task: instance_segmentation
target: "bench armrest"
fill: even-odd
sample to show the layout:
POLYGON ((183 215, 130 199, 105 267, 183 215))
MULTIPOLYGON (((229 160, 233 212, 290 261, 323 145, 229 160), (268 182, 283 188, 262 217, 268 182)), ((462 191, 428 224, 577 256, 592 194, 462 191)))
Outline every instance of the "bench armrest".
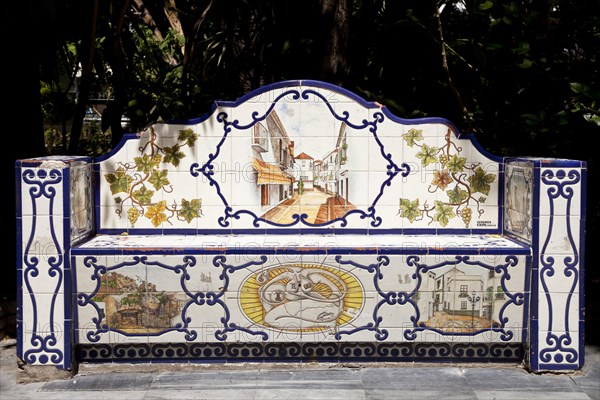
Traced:
POLYGON ((41 365, 54 365, 63 369, 71 369, 72 362, 71 283, 70 250, 71 246, 88 238, 94 231, 93 207, 92 160, 88 157, 53 156, 16 161, 17 205, 17 260, 18 298, 17 333, 19 337, 17 355, 28 364, 41 365))

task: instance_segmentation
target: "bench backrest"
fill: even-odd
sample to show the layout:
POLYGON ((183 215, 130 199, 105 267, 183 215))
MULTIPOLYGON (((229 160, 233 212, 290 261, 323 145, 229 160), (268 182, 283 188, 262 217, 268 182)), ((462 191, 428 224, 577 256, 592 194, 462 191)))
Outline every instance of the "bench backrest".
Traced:
POLYGON ((139 134, 128 134, 111 154, 96 159, 96 225, 99 233, 257 233, 277 232, 282 233, 491 233, 500 231, 503 178, 503 160, 489 154, 476 143, 471 135, 460 134, 453 124, 441 118, 403 119, 393 115, 386 107, 365 100, 339 87, 317 81, 286 81, 261 88, 233 102, 215 102, 211 112, 197 119, 155 124, 139 134))

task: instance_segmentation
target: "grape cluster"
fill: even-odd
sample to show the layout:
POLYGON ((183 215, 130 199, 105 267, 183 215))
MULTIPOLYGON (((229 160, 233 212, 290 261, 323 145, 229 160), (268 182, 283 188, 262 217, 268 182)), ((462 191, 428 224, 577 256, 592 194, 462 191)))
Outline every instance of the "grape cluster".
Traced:
POLYGON ((448 163, 449 159, 449 157, 447 155, 443 154, 439 156, 439 162, 440 162, 442 166, 444 166, 448 163))
POLYGON ((472 209, 468 207, 461 210, 460 215, 466 227, 468 227, 471 221, 472 215, 472 209))

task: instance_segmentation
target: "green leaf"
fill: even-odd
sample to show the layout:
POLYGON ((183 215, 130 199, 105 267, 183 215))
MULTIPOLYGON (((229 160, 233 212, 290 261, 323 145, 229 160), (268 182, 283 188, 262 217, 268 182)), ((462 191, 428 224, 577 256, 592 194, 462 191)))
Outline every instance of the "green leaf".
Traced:
POLYGON ((152 203, 152 197, 155 192, 153 190, 149 190, 144 186, 143 185, 140 189, 133 192, 133 198, 137 200, 142 205, 147 205, 152 203))
POLYGON ((483 3, 479 5, 479 9, 483 11, 492 8, 494 6, 493 2, 488 0, 483 3))
POLYGON ((445 205, 445 204, 439 201, 435 201, 435 209, 436 213, 434 215, 433 219, 439 223, 443 228, 448 224, 450 219, 451 219, 457 216, 453 211, 452 206, 445 205))
POLYGON ((189 224, 193 218, 198 218, 201 214, 201 199, 193 199, 190 201, 188 201, 183 198, 182 197, 181 208, 178 212, 178 217, 185 219, 189 224))
POLYGON ((420 159, 422 163, 423 166, 426 167, 430 164, 437 162, 437 158, 436 154, 437 154, 439 149, 436 147, 430 147, 425 144, 422 145, 421 151, 416 154, 416 157, 420 159))
POLYGON ((523 63, 517 64, 520 68, 524 69, 528 69, 529 68, 533 65, 533 61, 527 58, 524 58, 522 62, 523 63))
POLYGON ((188 128, 187 129, 181 130, 180 131, 179 130, 178 141, 185 141, 186 145, 190 147, 193 147, 198 137, 198 136, 192 129, 188 128))
POLYGON ((155 170, 153 171, 151 177, 150 175, 149 181, 154 187, 157 191, 158 190, 162 189, 164 185, 169 185, 170 183, 167 177, 168 173, 168 169, 167 171, 166 169, 161 171, 155 170))
POLYGON ((600 116, 598 115, 594 115, 590 113, 588 113, 583 115, 584 119, 589 122, 596 124, 598 126, 600 126, 600 116))
POLYGON ((411 129, 406 133, 402 135, 402 136, 406 142, 409 147, 413 147, 417 141, 421 141, 423 140, 422 131, 423 130, 411 129))
POLYGON ((451 173, 458 173, 463 171, 466 162, 466 158, 464 157, 458 157, 456 154, 451 157, 447 163, 446 167, 448 168, 451 173))
POLYGON ((449 202, 456 205, 460 204, 465 200, 468 198, 468 191, 460 188, 458 184, 453 188, 454 189, 448 190, 446 192, 449 198, 449 202))
POLYGON ((419 199, 412 201, 405 199, 400 199, 400 217, 406 218, 412 223, 418 218, 422 217, 423 211, 419 207, 419 199))
POLYGON ((527 54, 530 50, 530 46, 528 42, 522 42, 515 48, 511 49, 512 52, 516 54, 521 55, 527 54))
POLYGON ((180 150, 180 146, 177 144, 171 147, 165 147, 163 150, 165 154, 163 161, 165 163, 170 163, 174 166, 176 167, 180 165, 180 160, 185 157, 185 154, 181 151, 180 150))
POLYGON ((127 193, 129 191, 131 183, 134 181, 133 177, 127 175, 123 167, 119 167, 115 173, 116 174, 105 174, 105 179, 110 185, 110 189, 112 194, 123 192, 127 193))
POLYGON ((485 172, 481 167, 477 167, 474 174, 467 178, 471 185, 471 189, 472 193, 479 192, 489 196, 490 187, 490 183, 494 182, 496 178, 496 175, 491 173, 487 174, 485 172))
POLYGON ((138 171, 148 174, 152 169, 160 164, 162 157, 159 155, 150 156, 147 154, 145 154, 141 157, 134 157, 134 161, 136 165, 138 171))
POLYGON ((575 93, 579 93, 577 94, 583 93, 589 89, 587 86, 577 82, 571 82, 570 85, 571 90, 575 93))

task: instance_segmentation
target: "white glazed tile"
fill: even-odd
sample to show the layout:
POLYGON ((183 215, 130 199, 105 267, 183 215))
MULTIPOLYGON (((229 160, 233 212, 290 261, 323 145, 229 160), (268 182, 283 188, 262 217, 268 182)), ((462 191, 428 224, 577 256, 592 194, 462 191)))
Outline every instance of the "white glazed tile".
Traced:
POLYGON ((126 334, 110 330, 109 335, 110 338, 109 341, 112 344, 144 344, 149 343, 149 335, 143 334, 143 330, 140 330, 138 334, 132 333, 126 334))
POLYGON ((543 330, 560 331, 565 331, 568 323, 568 327, 573 337, 576 337, 579 327, 579 295, 567 293, 551 293, 548 302, 548 297, 544 296, 540 296, 538 300, 538 321, 540 332, 543 330), (570 305, 567 310, 567 303, 570 305))
POLYGON ((581 220, 577 217, 569 217, 557 215, 555 216, 542 216, 539 220, 540 252, 548 254, 570 254, 579 253, 580 224, 581 220), (552 230, 549 232, 550 226, 552 230))
POLYGON ((548 293, 552 294, 557 293, 565 293, 567 294, 572 292, 578 294, 580 290, 579 274, 575 274, 573 270, 564 266, 564 259, 570 257, 565 255, 555 254, 547 254, 540 257, 540 284, 539 289, 540 293, 548 293), (545 267, 543 263, 551 264, 552 258, 554 262, 550 268, 545 267))
POLYGON ((559 196, 555 198, 549 199, 554 196, 557 189, 557 185, 543 183, 543 178, 545 171, 554 175, 554 178, 549 178, 551 182, 562 183, 567 183, 577 179, 574 175, 570 176, 570 171, 574 170, 580 174, 582 169, 573 169, 547 168, 540 171, 542 178, 540 190, 540 200, 539 207, 541 216, 546 216, 551 214, 551 210, 554 215, 569 215, 573 216, 582 215, 581 204, 581 194, 582 186, 580 181, 575 184, 564 184, 562 191, 558 192, 559 196), (561 180, 557 176, 562 173, 564 176, 561 180))
MULTIPOLYGON (((33 209, 34 199, 31 194, 32 190, 36 191, 36 185, 32 185, 28 184, 21 177, 21 189, 20 194, 18 199, 20 202, 21 212, 21 216, 29 216, 33 215, 33 209)), ((22 173, 28 169, 27 167, 22 167, 21 172, 22 173)), ((34 200, 37 201, 38 199, 34 200)))
POLYGON ((574 363, 568 361, 567 357, 572 358, 575 352, 578 356, 574 364, 580 363, 581 354, 579 354, 580 344, 579 336, 578 332, 571 331, 569 332, 553 330, 549 331, 540 329, 538 336, 538 355, 543 352, 548 354, 549 358, 549 361, 538 358, 538 362, 545 364, 567 366, 574 363), (557 338, 559 341, 558 345, 559 347, 557 350, 557 338), (568 346, 564 344, 568 342, 568 346))

